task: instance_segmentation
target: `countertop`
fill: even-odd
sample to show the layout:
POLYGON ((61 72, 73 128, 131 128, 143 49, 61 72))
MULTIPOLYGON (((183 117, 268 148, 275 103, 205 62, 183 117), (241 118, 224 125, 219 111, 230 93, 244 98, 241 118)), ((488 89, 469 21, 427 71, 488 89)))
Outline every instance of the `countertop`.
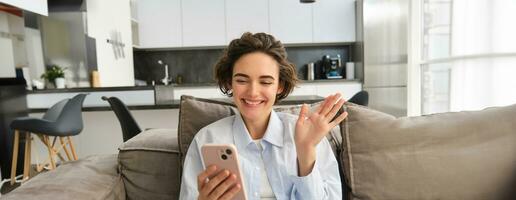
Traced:
MULTIPOLYGON (((325 98, 320 96, 314 95, 301 95, 299 96, 290 96, 277 103, 276 105, 297 105, 305 103, 309 104, 321 101, 325 98)), ((129 110, 141 110, 164 109, 179 109, 180 100, 173 100, 171 104, 157 105, 148 105, 128 106, 129 110)), ((83 107, 82 111, 108 111, 112 109, 108 106, 99 106, 95 107, 83 107)), ((37 113, 46 112, 47 109, 30 109, 29 112, 32 113, 37 113)), ((215 100, 222 101, 232 103, 232 100, 229 98, 217 98, 211 100, 215 100)))
MULTIPOLYGON (((156 86, 125 86, 121 87, 101 87, 93 88, 89 87, 77 88, 52 89, 32 90, 28 90, 27 93, 29 94, 52 93, 62 93, 81 92, 104 91, 120 91, 143 90, 154 90, 156 86)), ((314 80, 310 81, 306 80, 300 80, 299 84, 307 84, 328 83, 343 83, 347 82, 354 83, 361 81, 358 79, 349 80, 345 79, 320 79, 318 80, 314 80)), ((206 87, 215 87, 218 85, 215 83, 186 83, 182 84, 174 84, 168 85, 176 88, 180 89, 183 88, 206 87)))

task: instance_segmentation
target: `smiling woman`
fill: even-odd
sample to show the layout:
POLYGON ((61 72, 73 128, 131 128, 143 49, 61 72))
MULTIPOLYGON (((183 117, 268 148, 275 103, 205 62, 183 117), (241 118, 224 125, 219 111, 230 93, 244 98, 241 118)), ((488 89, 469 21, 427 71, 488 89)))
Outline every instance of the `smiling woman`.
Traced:
POLYGON ((232 41, 215 67, 215 78, 222 92, 232 98, 238 110, 237 115, 222 119, 203 128, 195 136, 185 157, 181 187, 180 199, 231 199, 242 189, 254 199, 341 199, 342 196, 338 165, 329 143, 324 136, 347 116, 345 112, 334 118, 344 102, 339 94, 331 95, 313 112, 308 112, 307 106, 303 105, 299 116, 283 113, 277 113, 272 109, 274 104, 288 96, 293 90, 298 81, 294 64, 289 61, 283 44, 272 36, 264 33, 244 33, 240 38, 232 41), (237 175, 215 165, 205 166, 201 160, 201 147, 208 143, 233 144, 237 149, 244 181, 243 185, 237 184, 237 175))

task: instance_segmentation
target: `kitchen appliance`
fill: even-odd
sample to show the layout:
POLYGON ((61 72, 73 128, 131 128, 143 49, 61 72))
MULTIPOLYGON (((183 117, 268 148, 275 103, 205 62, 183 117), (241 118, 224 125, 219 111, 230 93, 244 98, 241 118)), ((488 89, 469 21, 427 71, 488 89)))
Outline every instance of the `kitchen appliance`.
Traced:
POLYGON ((90 75, 92 71, 97 70, 97 56, 96 39, 88 35, 87 24, 86 1, 80 0, 48 0, 48 16, 38 16, 41 33, 44 60, 46 65, 50 65, 54 64, 68 68, 66 76, 68 86, 75 87, 90 87, 90 75))
POLYGON ((357 0, 357 21, 356 48, 355 57, 356 76, 364 79, 363 89, 369 92, 369 107, 384 112, 397 116, 407 116, 407 93, 408 47, 410 43, 407 34, 408 33, 410 0, 404 0, 377 1, 373 0, 357 0))
POLYGON ((321 62, 323 70, 324 77, 327 79, 342 79, 345 72, 342 68, 342 63, 340 55, 338 55, 335 57, 330 57, 330 55, 324 55, 321 62))
POLYGON ((307 80, 314 80, 315 76, 315 65, 312 61, 312 63, 308 63, 307 66, 307 80))
POLYGON ((346 66, 345 64, 346 71, 345 76, 347 80, 351 80, 355 79, 354 74, 355 74, 354 69, 355 69, 355 65, 354 62, 346 62, 346 66))

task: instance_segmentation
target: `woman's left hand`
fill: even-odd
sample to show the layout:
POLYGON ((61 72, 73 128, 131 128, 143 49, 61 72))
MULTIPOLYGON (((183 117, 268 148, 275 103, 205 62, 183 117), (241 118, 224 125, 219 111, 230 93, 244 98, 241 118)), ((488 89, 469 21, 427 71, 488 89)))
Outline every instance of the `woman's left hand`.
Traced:
POLYGON ((342 113, 336 118, 334 118, 339 110, 345 102, 341 97, 341 93, 339 93, 326 97, 324 101, 314 112, 310 113, 307 104, 303 105, 296 124, 295 133, 295 140, 300 171, 300 175, 307 175, 303 171, 307 172, 311 171, 311 167, 315 161, 315 149, 317 145, 328 133, 330 130, 344 120, 347 116, 347 112, 342 113))

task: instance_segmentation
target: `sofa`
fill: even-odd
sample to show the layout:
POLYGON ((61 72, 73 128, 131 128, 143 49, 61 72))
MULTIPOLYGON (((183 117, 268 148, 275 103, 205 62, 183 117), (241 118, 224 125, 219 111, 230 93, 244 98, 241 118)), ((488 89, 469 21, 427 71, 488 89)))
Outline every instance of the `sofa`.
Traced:
MULTIPOLYGON (((491 108, 480 111, 453 112, 423 116, 398 118, 369 108, 350 103, 346 103, 342 110, 349 113, 348 118, 330 132, 327 137, 339 162, 343 189, 343 199, 489 199, 516 199, 516 105, 491 108)), ((181 175, 183 158, 194 135, 202 127, 224 117, 235 114, 236 108, 230 103, 192 97, 183 95, 180 105, 179 124, 177 136, 167 129, 149 129, 120 145, 118 155, 101 155, 87 157, 61 165, 57 169, 38 175, 6 195, 2 199, 93 199, 97 200, 112 199, 178 199, 181 175)), ((301 106, 274 107, 276 111, 283 112, 298 113, 301 106)), ((315 107, 318 103, 309 105, 315 107)))

